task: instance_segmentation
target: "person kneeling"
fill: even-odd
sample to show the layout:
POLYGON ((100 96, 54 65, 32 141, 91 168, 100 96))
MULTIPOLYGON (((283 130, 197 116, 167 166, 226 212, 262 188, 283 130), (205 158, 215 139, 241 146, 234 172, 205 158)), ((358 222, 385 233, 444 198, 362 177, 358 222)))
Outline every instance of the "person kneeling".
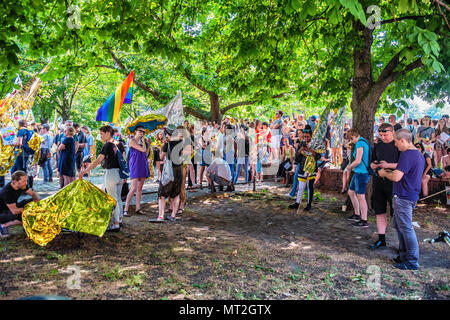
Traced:
POLYGON ((206 177, 212 193, 216 191, 214 184, 215 181, 219 186, 219 190, 222 191, 224 186, 228 186, 227 187, 226 191, 233 191, 235 190, 234 186, 232 182, 232 177, 230 168, 226 161, 219 157, 214 159, 206 171, 206 177))
POLYGON ((28 175, 23 171, 20 170, 13 173, 11 178, 11 182, 7 184, 2 188, 0 190, 0 237, 5 238, 9 236, 7 229, 10 226, 18 225, 22 224, 22 219, 21 215, 23 211, 23 206, 30 201, 34 201, 36 202, 40 200, 39 198, 32 189, 28 188, 28 175), (19 198, 24 193, 32 197, 32 200, 21 201, 21 203, 18 203, 19 198))

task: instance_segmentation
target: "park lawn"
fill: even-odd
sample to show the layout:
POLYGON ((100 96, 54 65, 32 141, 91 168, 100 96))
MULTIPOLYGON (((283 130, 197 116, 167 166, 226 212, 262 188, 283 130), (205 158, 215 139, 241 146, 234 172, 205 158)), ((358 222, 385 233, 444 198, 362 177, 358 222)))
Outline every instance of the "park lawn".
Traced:
POLYGON ((45 247, 40 247, 27 238, 21 226, 11 228, 12 237, 0 241, 0 299, 13 299, 35 295, 56 295, 74 299, 261 299, 450 299, 450 247, 444 243, 426 244, 422 239, 434 237, 443 229, 449 230, 450 212, 445 206, 419 206, 413 216, 422 228, 416 229, 420 247, 421 271, 401 271, 392 268, 390 259, 396 256, 397 237, 392 227, 388 228, 387 236, 388 248, 375 252, 368 249, 368 244, 376 240, 375 217, 369 217, 370 229, 362 230, 353 228, 345 218, 348 214, 340 211, 345 199, 336 193, 317 193, 313 210, 296 212, 287 208, 293 201, 281 196, 288 190, 278 187, 253 192, 219 193, 190 199, 185 211, 176 223, 152 224, 146 221, 156 216, 157 208, 155 203, 143 205, 146 216, 134 215, 125 219, 121 233, 107 234, 102 238, 89 235, 61 234, 45 247), (79 270, 79 287, 72 281, 75 275, 67 270, 79 270))

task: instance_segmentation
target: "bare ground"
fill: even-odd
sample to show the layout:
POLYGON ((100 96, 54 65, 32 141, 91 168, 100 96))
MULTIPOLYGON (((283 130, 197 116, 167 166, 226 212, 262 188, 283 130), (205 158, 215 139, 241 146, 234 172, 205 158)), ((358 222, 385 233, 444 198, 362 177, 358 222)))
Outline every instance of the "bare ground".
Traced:
POLYGON ((345 198, 335 193, 323 193, 317 196, 313 209, 309 212, 289 210, 288 205, 293 202, 282 196, 288 190, 278 187, 253 192, 219 193, 190 199, 183 214, 176 223, 152 224, 147 222, 148 218, 156 216, 156 203, 144 206, 146 216, 134 215, 125 219, 121 232, 99 238, 92 235, 62 234, 42 249, 27 238, 21 227, 11 228, 12 237, 0 241, 0 299, 12 299, 35 295, 57 295, 75 299, 450 299, 450 247, 444 243, 425 244, 424 239, 434 237, 441 231, 450 227, 450 213, 447 207, 421 206, 414 212, 414 219, 421 227, 416 229, 420 247, 421 271, 401 271, 392 268, 391 258, 396 257, 397 236, 390 226, 387 233, 388 248, 378 251, 369 250, 367 246, 376 239, 375 217, 370 217, 371 228, 363 230, 353 228, 345 218, 348 214, 340 211, 345 198), (69 289, 67 283, 75 275, 65 272, 75 266, 80 270, 80 289, 69 289))

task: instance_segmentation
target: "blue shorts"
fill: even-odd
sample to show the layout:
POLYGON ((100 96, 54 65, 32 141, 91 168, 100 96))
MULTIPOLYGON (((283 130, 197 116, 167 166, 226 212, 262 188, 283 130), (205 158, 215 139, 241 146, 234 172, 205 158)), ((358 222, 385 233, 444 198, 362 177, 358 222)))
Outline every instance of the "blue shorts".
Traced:
POLYGON ((367 173, 354 173, 354 174, 350 183, 349 190, 353 190, 357 194, 365 194, 367 185, 370 179, 370 175, 367 173))

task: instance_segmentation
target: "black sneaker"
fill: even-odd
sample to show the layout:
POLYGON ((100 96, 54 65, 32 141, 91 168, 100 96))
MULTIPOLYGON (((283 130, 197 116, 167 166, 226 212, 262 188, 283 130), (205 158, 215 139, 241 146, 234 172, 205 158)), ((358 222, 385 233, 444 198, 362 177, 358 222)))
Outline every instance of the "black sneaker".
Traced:
POLYGON ((1 224, 0 226, 0 238, 5 238, 9 237, 9 233, 7 228, 2 226, 1 224))
POLYGON ((310 211, 311 210, 311 206, 309 205, 308 205, 302 210, 306 211, 310 211))
POLYGON ((393 262, 397 264, 399 264, 403 263, 403 262, 400 257, 401 256, 397 256, 397 257, 392 259, 393 262))
POLYGON ((106 229, 106 232, 120 232, 120 226, 118 227, 110 227, 106 229))
POLYGON ((359 215, 351 214, 353 215, 346 218, 346 219, 350 221, 354 221, 359 222, 361 220, 359 215))
POLYGON ((371 245, 370 246, 369 248, 372 249, 377 249, 381 248, 386 247, 386 243, 379 240, 377 241, 371 245))
POLYGON ((364 228, 368 228, 368 226, 369 226, 367 222, 365 221, 359 220, 361 221, 352 224, 353 227, 364 228))
POLYGON ((403 263, 394 264, 393 267, 402 270, 419 270, 419 267, 411 264, 412 263, 407 262, 403 262, 403 263))
POLYGON ((295 203, 288 206, 290 207, 288 208, 293 209, 297 209, 299 207, 299 203, 295 203))

